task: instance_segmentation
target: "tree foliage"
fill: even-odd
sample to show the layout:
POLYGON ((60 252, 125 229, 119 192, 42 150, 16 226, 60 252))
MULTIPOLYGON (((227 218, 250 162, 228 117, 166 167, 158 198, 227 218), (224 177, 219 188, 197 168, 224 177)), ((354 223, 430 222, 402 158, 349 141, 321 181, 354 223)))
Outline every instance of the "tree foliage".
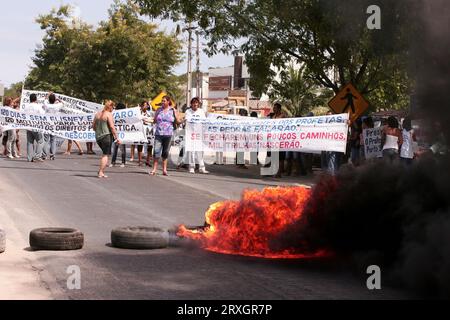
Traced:
POLYGON ((414 1, 395 1, 383 0, 377 1, 382 13, 382 30, 369 30, 366 23, 369 16, 366 11, 373 1, 365 0, 352 1, 330 0, 178 0, 134 0, 141 8, 142 12, 154 17, 159 16, 176 20, 196 21, 203 30, 208 42, 207 53, 211 55, 221 52, 240 51, 244 53, 252 78, 250 85, 257 94, 267 92, 276 77, 276 69, 286 69, 286 62, 292 61, 297 64, 304 64, 313 76, 315 83, 337 92, 344 85, 351 81, 376 107, 388 105, 395 107, 402 107, 411 83, 407 75, 407 60, 409 36, 414 32, 409 15, 414 5, 414 1), (242 46, 237 46, 237 39, 247 40, 242 46), (392 85, 392 81, 398 81, 399 85, 392 85))
POLYGON ((14 83, 9 86, 9 87, 5 89, 5 93, 4 96, 7 97, 16 98, 20 96, 21 94, 23 82, 17 82, 19 83, 14 83))
POLYGON ((320 89, 308 73, 305 66, 297 66, 290 64, 287 69, 280 71, 278 78, 280 79, 272 82, 272 86, 268 91, 268 95, 272 101, 278 101, 283 105, 288 115, 296 117, 304 116, 314 108, 320 106, 324 106, 329 98, 333 95, 331 89, 320 89))
POLYGON ((116 1, 109 11, 109 18, 95 28, 79 20, 71 18, 69 6, 62 6, 58 9, 54 9, 48 14, 39 16, 37 21, 45 32, 42 46, 37 48, 33 60, 35 66, 31 71, 26 82, 26 88, 56 91, 84 99, 98 102, 107 99, 135 104, 142 100, 154 97, 162 90, 177 92, 178 85, 172 71, 174 66, 181 61, 181 44, 175 34, 167 35, 157 30, 157 26, 146 22, 139 16, 138 9, 131 1, 124 2, 116 1))

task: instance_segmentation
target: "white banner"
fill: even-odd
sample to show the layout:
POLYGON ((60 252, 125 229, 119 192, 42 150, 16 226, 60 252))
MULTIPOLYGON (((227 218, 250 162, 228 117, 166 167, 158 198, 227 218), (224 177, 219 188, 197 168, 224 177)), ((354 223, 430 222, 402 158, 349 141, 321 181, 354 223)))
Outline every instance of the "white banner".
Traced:
POLYGON ((255 118, 235 121, 223 120, 194 120, 186 124, 186 151, 233 152, 282 151, 316 152, 321 151, 328 151, 345 152, 348 132, 348 114, 340 114, 320 117, 278 119, 268 119, 260 120, 255 118))
POLYGON ((381 144, 382 136, 382 128, 375 128, 373 129, 363 129, 364 148, 365 159, 381 158, 382 156, 382 148, 381 144))
POLYGON ((239 120, 257 120, 258 118, 251 117, 247 117, 236 115, 226 114, 209 113, 208 112, 207 117, 209 120, 230 120, 234 121, 239 120))
MULTIPOLYGON (((18 111, 8 107, 0 107, 0 125, 4 130, 21 129, 33 130, 54 135, 61 138, 65 139, 88 142, 96 142, 95 133, 93 130, 92 125, 95 114, 79 114, 75 115, 59 114, 35 114, 27 112, 18 111)), ((142 124, 142 118, 139 108, 130 108, 132 109, 120 110, 113 113, 113 118, 115 122, 115 126, 120 140, 126 143, 131 143, 146 140, 142 124)))
MULTIPOLYGON (((79 99, 55 93, 56 99, 60 100, 63 106, 60 113, 69 114, 95 113, 103 109, 103 105, 91 102, 86 101, 79 99)), ((22 90, 20 109, 23 110, 26 104, 30 103, 30 95, 34 93, 37 97, 37 103, 44 104, 48 97, 48 92, 40 91, 22 90)))

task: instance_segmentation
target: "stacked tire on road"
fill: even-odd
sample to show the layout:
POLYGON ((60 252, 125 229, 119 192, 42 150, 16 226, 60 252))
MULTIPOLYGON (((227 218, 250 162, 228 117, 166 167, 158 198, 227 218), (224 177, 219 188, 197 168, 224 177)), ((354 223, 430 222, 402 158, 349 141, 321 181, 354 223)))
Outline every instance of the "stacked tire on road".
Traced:
POLYGON ((169 231, 158 228, 152 227, 125 227, 123 228, 117 228, 111 231, 111 242, 113 247, 121 248, 126 249, 157 249, 166 248, 169 244, 169 231))
POLYGON ((0 229, 0 253, 3 253, 5 251, 6 247, 6 236, 4 231, 0 229))
POLYGON ((29 239, 30 243, 30 247, 35 250, 67 251, 72 250, 77 250, 82 248, 84 244, 84 236, 82 232, 76 229, 66 228, 39 228, 41 229, 36 229, 30 232, 30 235, 29 239))

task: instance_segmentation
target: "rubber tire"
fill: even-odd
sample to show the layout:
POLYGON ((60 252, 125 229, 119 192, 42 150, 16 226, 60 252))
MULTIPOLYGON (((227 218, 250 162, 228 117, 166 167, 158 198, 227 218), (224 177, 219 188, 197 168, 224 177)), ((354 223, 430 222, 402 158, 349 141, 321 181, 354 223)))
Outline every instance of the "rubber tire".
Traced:
POLYGON ((35 250, 67 251, 72 250, 77 250, 82 248, 84 244, 84 236, 82 232, 78 230, 69 228, 39 228, 41 229, 36 229, 30 232, 30 236, 29 239, 30 243, 30 247, 35 250))
POLYGON ((6 235, 4 231, 0 229, 0 253, 3 253, 5 251, 6 247, 6 235))
POLYGON ((126 227, 122 228, 117 228, 111 231, 111 242, 113 247, 127 249, 159 249, 168 247, 169 243, 169 231, 158 228, 152 227, 126 227))

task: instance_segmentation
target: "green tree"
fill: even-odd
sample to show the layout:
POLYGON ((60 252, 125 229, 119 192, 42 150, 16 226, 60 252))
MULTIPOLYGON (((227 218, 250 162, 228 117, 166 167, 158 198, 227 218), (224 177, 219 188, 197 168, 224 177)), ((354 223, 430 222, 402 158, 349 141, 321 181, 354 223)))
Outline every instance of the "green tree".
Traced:
POLYGON ((23 82, 17 82, 19 83, 14 83, 9 86, 9 87, 5 89, 5 97, 10 97, 15 98, 20 96, 21 94, 23 82))
POLYGON ((296 67, 291 63, 286 70, 282 70, 279 75, 279 81, 273 81, 271 89, 269 87, 268 95, 272 101, 278 101, 283 105, 288 115, 297 117, 305 115, 317 106, 323 106, 328 98, 332 96, 332 91, 328 89, 320 89, 308 74, 305 66, 296 67))
POLYGON ((75 20, 70 17, 70 7, 64 6, 45 15, 40 16, 37 21, 46 34, 43 40, 43 46, 38 48, 33 59, 35 66, 31 71, 26 82, 26 88, 56 91, 88 100, 102 102, 105 98, 136 105, 143 99, 150 99, 163 90, 177 93, 178 86, 172 68, 181 61, 181 44, 175 34, 167 35, 157 30, 157 26, 145 21, 139 16, 137 7, 130 1, 124 2, 116 1, 109 11, 109 19, 100 23, 96 29, 79 20, 75 20))
POLYGON ((374 103, 398 105, 405 99, 406 91, 401 89, 411 87, 406 73, 407 69, 408 38, 416 30, 409 13, 414 12, 415 2, 381 0, 376 2, 382 9, 382 30, 369 30, 366 24, 368 17, 366 10, 373 1, 365 0, 351 1, 329 0, 257 0, 249 1, 233 0, 135 0, 143 12, 153 17, 159 16, 176 20, 195 21, 203 30, 209 42, 206 52, 211 55, 222 52, 242 51, 245 55, 247 64, 252 77, 250 86, 258 94, 267 92, 273 85, 276 74, 275 69, 285 69, 288 61, 300 64, 304 64, 311 73, 316 83, 337 93, 343 85, 352 82, 368 99, 384 97, 389 100, 381 101, 375 99, 374 103), (394 94, 383 94, 395 88, 389 83, 393 81, 403 81, 394 94), (242 46, 237 46, 237 39, 247 40, 242 46))

